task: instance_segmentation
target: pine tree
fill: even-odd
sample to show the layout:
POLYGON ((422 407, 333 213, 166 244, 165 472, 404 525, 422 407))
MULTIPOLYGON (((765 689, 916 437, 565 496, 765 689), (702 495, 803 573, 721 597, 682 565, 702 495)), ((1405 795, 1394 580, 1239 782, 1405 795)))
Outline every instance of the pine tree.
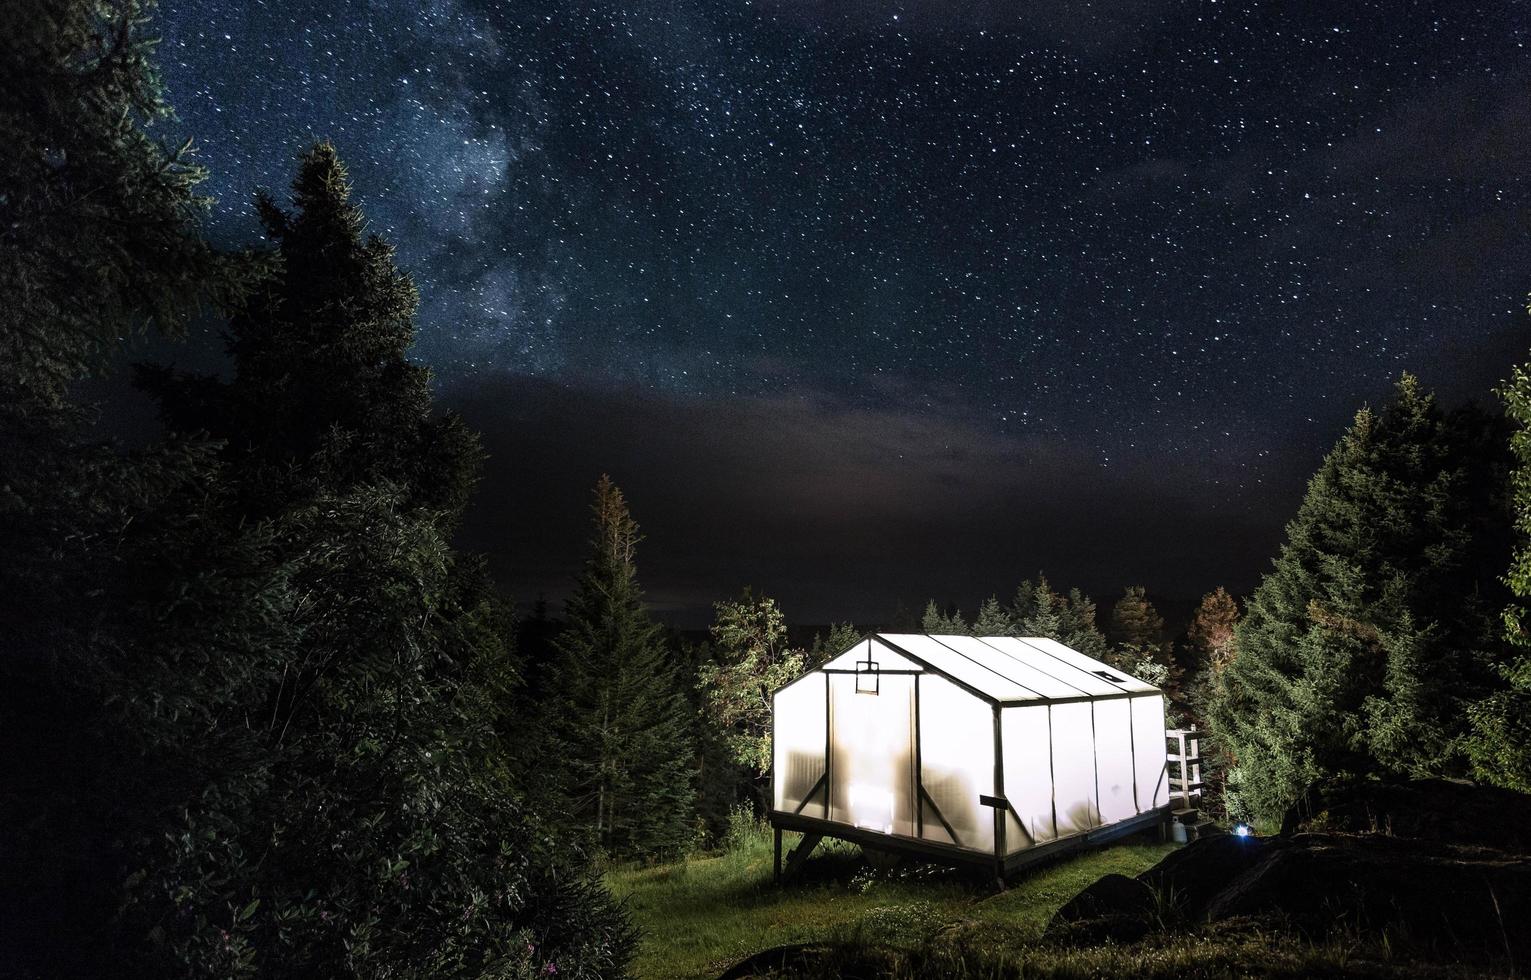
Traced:
POLYGON ((1105 636, 1098 627, 1095 602, 1075 587, 1070 589, 1068 594, 1058 608, 1059 624, 1059 641, 1099 661, 1105 662, 1108 658, 1109 649, 1105 636))
POLYGON ((1277 560, 1250 601, 1235 634, 1238 655, 1214 676, 1208 719, 1236 762, 1229 775, 1231 809, 1249 815, 1274 818, 1314 780, 1341 774, 1434 775, 1461 771, 1466 706, 1486 689, 1499 653, 1489 608, 1503 535, 1487 505, 1499 456, 1488 421, 1470 409, 1447 419, 1412 376, 1405 374, 1381 412, 1363 409, 1313 477, 1277 560))
MULTIPOLYGON (((1 207, 64 204, 82 218, 59 239, 6 239, 27 248, 73 250, 47 271, 25 256, 0 305, 48 323, 21 333, 4 385, 7 449, 28 446, 26 481, 3 479, 4 650, 0 713, 5 745, 20 749, 0 793, 3 919, 36 948, 5 960, 25 974, 214 977, 290 974, 419 977, 510 970, 620 975, 633 940, 622 911, 518 803, 496 728, 501 697, 516 675, 503 640, 503 611, 487 599, 477 569, 446 546, 444 512, 401 485, 397 472, 343 451, 363 442, 347 438, 284 461, 307 482, 270 481, 287 493, 267 500, 257 485, 284 467, 253 463, 247 444, 215 449, 185 438, 128 458, 78 441, 58 382, 98 352, 98 333, 122 336, 195 307, 198 295, 232 294, 225 284, 182 281, 221 269, 188 224, 186 198, 165 182, 189 177, 176 161, 146 153, 133 93, 154 91, 136 4, 33 4, 1 42, 9 86, 0 86, 6 133, 41 153, 26 181, 7 186, 1 207), (37 81, 62 105, 15 105, 9 98, 37 81), (88 274, 71 263, 94 248, 101 255, 88 274), (56 58, 54 30, 78 49, 56 58), (76 194, 82 175, 102 185, 76 194)), ((235 390, 282 416, 302 391, 275 385, 263 395, 236 363, 235 390)))
POLYGON ((9 0, 0 45, 0 173, 4 173, 0 259, 0 396, 11 399, 24 395, 36 405, 64 406, 69 382, 100 369, 124 338, 151 329, 175 335, 204 303, 223 301, 241 292, 240 262, 209 247, 197 230, 208 203, 196 193, 205 173, 190 162, 190 144, 169 151, 155 138, 153 126, 169 114, 151 60, 154 42, 142 27, 153 5, 139 0, 9 0))
POLYGON ((1187 639, 1202 668, 1219 671, 1226 667, 1236 654, 1235 630, 1239 617, 1237 602, 1220 585, 1216 590, 1204 596, 1188 628, 1187 639))
POLYGON ((1531 365, 1515 366, 1509 382, 1499 392, 1509 420, 1516 426, 1509 442, 1516 466, 1509 480, 1514 529, 1518 542, 1505 580, 1515 600, 1504 612, 1505 635, 1509 643, 1521 652, 1513 660, 1500 666, 1503 686, 1471 706, 1469 712, 1473 728, 1467 745, 1475 773, 1481 779, 1524 792, 1531 792, 1531 653, 1531 634, 1527 628, 1526 600, 1531 596, 1531 365))
POLYGON ((863 638, 863 633, 851 623, 832 623, 826 633, 816 633, 808 651, 804 665, 805 669, 819 666, 836 656, 848 650, 863 638))
POLYGON ((413 341, 417 293, 409 277, 393 264, 394 249, 376 235, 364 235, 365 218, 350 198, 349 177, 332 144, 319 143, 304 154, 292 186, 294 211, 286 212, 263 194, 257 201, 267 234, 275 244, 276 267, 230 322, 230 349, 237 373, 228 384, 209 377, 177 377, 157 368, 140 368, 140 383, 159 396, 167 425, 182 432, 204 429, 223 441, 248 493, 244 505, 254 515, 268 514, 323 492, 341 493, 386 480, 402 490, 406 504, 457 515, 471 493, 482 456, 476 438, 455 415, 432 416, 428 371, 406 358, 413 341))
POLYGON ((691 719, 677 670, 657 624, 646 614, 636 576, 635 554, 640 535, 619 489, 603 474, 595 489, 593 549, 564 615, 568 625, 555 642, 557 656, 550 676, 547 763, 556 774, 570 819, 607 853, 621 857, 649 856, 679 852, 691 838, 694 813, 691 719))
POLYGON ((1076 588, 1071 588, 1067 596, 1061 595, 1052 588, 1045 575, 1039 574, 1036 584, 1026 581, 1018 588, 1012 614, 1022 635, 1050 638, 1098 660, 1105 661, 1107 657, 1107 644, 1096 624, 1095 604, 1076 588))
MULTIPOLYGON (((150 59, 154 43, 143 28, 148 5, 130 0, 17 0, 5 6, 0 42, 0 438, 0 744, 7 746, 7 774, 0 782, 0 908, 7 970, 20 975, 106 975, 136 959, 113 925, 140 834, 164 832, 152 823, 154 806, 175 798, 150 780, 145 731, 126 704, 145 691, 127 665, 164 626, 162 602, 170 596, 214 611, 264 589, 233 575, 187 580, 175 566, 193 557, 165 537, 195 538, 212 468, 207 452, 179 443, 126 454, 96 443, 84 425, 94 412, 71 397, 72 382, 102 372, 124 339, 150 330, 173 337, 196 310, 239 294, 240 263, 211 249, 197 233, 207 202, 196 194, 203 173, 190 163, 190 146, 167 151, 153 128, 168 112, 150 59)), ((199 542, 201 555, 219 555, 223 543, 208 534, 199 542)))
POLYGON ((1064 600, 1054 592, 1044 576, 1039 575, 1038 581, 1030 590, 1029 613, 1017 621, 1018 631, 1025 636, 1044 637, 1062 641, 1063 626, 1061 614, 1064 600))
POLYGON ((932 598, 927 604, 921 622, 921 630, 927 634, 942 635, 968 635, 971 631, 963 619, 959 609, 953 607, 950 614, 943 613, 932 598))
POLYGON ((980 606, 972 631, 976 636, 997 636, 1012 635, 1015 627, 1009 615, 996 596, 992 596, 980 606))
MULTIPOLYGON (((334 149, 320 144, 300 162, 293 214, 261 206, 279 258, 261 287, 233 320, 233 376, 228 382, 145 373, 173 426, 205 416, 225 443, 219 473, 229 490, 209 505, 232 539, 253 528, 276 589, 264 599, 276 622, 228 631, 222 621, 189 623, 175 663, 156 658, 153 690, 214 719, 182 766, 187 787, 126 906, 125 920, 159 931, 173 972, 231 975, 298 961, 318 974, 425 976, 515 962, 536 969, 556 959, 567 972, 618 973, 631 940, 625 918, 526 808, 514 782, 515 719, 507 711, 519 682, 507 612, 489 591, 481 561, 457 554, 447 542, 456 514, 471 487, 478 457, 476 439, 452 419, 433 419, 425 374, 404 359, 413 338, 414 288, 380 239, 360 235, 363 222, 334 149), (225 652, 202 635, 228 632, 250 648, 225 652)), ((214 578, 231 570, 214 562, 214 578)))
POLYGON ((1111 642, 1119 647, 1159 652, 1163 649, 1164 643, 1165 624, 1162 618, 1146 598, 1144 589, 1140 586, 1130 586, 1112 608, 1106 635, 1111 642))
POLYGON ((1183 700, 1182 681, 1183 673, 1172 652, 1172 645, 1165 635, 1165 625, 1162 617, 1147 599, 1142 586, 1130 586, 1113 606, 1106 634, 1111 642, 1109 662, 1162 688, 1171 702, 1179 703, 1183 700))

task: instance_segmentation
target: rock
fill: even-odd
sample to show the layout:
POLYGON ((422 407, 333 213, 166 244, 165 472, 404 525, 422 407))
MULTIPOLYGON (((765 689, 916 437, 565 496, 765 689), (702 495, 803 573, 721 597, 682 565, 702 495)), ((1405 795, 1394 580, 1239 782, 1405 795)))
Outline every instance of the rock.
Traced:
POLYGON ((1531 956, 1531 859, 1483 849, 1376 835, 1310 834, 1293 836, 1284 847, 1267 848, 1257 863, 1236 877, 1207 904, 1205 918, 1212 922, 1249 916, 1278 918, 1306 933, 1317 937, 1338 930, 1389 936, 1391 941, 1435 949, 1453 956, 1508 958, 1521 963, 1531 956))
POLYGON ((1308 830, 1361 834, 1373 833, 1397 837, 1494 848, 1508 853, 1531 854, 1531 794, 1447 779, 1426 779, 1389 782, 1366 780, 1326 784, 1312 788, 1283 816, 1282 835, 1308 830))
POLYGON ((1149 888, 1163 919, 1172 913, 1177 918, 1191 920, 1200 918, 1213 898, 1234 879, 1259 861, 1273 848, 1284 846, 1284 840, 1221 835, 1200 839, 1172 853, 1136 879, 1149 888))
POLYGON ((1125 942, 1134 941, 1147 934, 1153 926, 1154 895, 1141 881, 1118 874, 1109 874, 1092 883, 1057 911, 1044 931, 1044 938, 1069 945, 1086 945, 1112 940, 1125 942))
POLYGON ((1143 882, 1118 874, 1108 874, 1095 881, 1058 910, 1054 916, 1055 920, 1074 921, 1111 914, 1132 914, 1145 913, 1151 909, 1153 896, 1143 882))
POLYGON ((1531 796, 1442 779, 1397 783, 1353 783, 1317 788, 1288 817, 1288 832, 1273 838, 1212 837, 1182 847, 1133 880, 1112 874, 1091 885, 1058 911, 1044 935, 1069 944, 1136 939, 1158 929, 1248 927, 1250 923, 1293 930, 1312 938, 1386 942, 1391 948, 1425 951, 1444 962, 1466 961, 1494 967, 1531 962, 1531 796))

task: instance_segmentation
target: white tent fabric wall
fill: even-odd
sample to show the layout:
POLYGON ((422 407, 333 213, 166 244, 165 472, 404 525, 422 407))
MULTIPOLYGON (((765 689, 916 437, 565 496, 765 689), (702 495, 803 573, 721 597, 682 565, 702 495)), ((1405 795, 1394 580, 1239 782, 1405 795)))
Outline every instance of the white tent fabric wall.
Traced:
POLYGON ((1006 855, 1138 817, 1167 806, 1163 696, 1159 690, 1049 639, 877 634, 774 693, 774 811, 855 829, 991 855, 996 849, 993 800, 1006 801, 1004 847, 1006 855))
POLYGON ((987 704, 941 676, 930 673, 919 677, 920 692, 921 784, 933 805, 922 802, 923 839, 992 851, 994 834, 991 810, 980 805, 979 794, 992 794, 994 754, 992 715, 987 704), (955 840, 942 823, 941 816, 956 834, 955 840))
POLYGON ((798 812, 810 817, 827 818, 822 797, 807 799, 825 773, 825 753, 827 741, 827 718, 826 697, 828 674, 816 671, 805 675, 777 692, 773 700, 773 806, 777 811, 798 812))

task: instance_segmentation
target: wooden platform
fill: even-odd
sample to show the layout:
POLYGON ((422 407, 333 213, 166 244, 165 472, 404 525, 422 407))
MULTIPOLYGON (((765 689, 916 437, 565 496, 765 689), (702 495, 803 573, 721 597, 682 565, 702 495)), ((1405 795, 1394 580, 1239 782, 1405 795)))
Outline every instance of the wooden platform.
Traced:
MULTIPOLYGON (((933 862, 993 870, 1002 879, 1030 865, 1071 852, 1164 825, 1171 819, 1171 803, 1128 819, 1032 846, 1004 856, 949 844, 868 830, 833 821, 781 811, 769 811, 768 818, 775 831, 775 875, 778 881, 782 876, 781 835, 783 831, 802 832, 816 844, 818 838, 829 837, 933 862)), ((789 871, 795 870, 807 856, 807 850, 797 849, 789 858, 789 871)))

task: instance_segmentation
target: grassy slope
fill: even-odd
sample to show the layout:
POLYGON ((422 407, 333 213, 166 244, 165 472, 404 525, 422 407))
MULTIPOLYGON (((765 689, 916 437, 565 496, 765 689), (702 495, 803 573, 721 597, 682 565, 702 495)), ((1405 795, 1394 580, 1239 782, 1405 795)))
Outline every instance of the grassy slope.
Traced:
POLYGON ((633 971, 643 980, 713 977, 746 955, 783 944, 864 936, 884 943, 913 944, 942 930, 957 929, 993 949, 1035 941, 1056 909, 1092 881, 1109 872, 1134 875, 1157 863, 1174 845, 1131 843, 1083 853, 1030 872, 1004 893, 995 895, 959 874, 928 870, 906 875, 868 874, 857 848, 826 842, 805 868, 802 878, 779 888, 771 882, 771 841, 768 831, 737 838, 729 853, 658 866, 611 871, 607 880, 617 895, 626 899, 644 935, 633 971))

